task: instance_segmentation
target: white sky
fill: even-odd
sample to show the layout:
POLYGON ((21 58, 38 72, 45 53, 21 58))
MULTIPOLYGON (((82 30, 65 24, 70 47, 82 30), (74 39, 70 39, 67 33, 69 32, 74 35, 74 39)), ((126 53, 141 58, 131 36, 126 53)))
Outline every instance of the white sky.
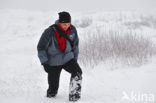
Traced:
POLYGON ((145 8, 143 9, 155 8, 156 4, 156 0, 0 0, 0 9, 5 8, 22 9, 45 11, 50 10, 65 10, 80 11, 97 10, 131 10, 138 8, 145 8))

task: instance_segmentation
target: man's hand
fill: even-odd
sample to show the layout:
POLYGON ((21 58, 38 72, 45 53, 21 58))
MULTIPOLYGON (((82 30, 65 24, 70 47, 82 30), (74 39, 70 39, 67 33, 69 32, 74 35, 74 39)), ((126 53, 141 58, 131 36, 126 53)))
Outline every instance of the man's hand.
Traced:
POLYGON ((42 63, 43 66, 46 73, 47 72, 48 73, 49 72, 49 68, 50 66, 46 63, 42 63))

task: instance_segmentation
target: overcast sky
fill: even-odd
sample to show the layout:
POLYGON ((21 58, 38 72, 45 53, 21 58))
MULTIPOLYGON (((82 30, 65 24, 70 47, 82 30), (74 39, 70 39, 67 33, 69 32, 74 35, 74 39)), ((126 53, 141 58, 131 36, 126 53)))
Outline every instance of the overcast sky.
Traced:
POLYGON ((97 10, 133 10, 137 8, 145 8, 143 9, 155 8, 156 6, 156 0, 0 0, 0 9, 5 8, 22 9, 45 11, 52 10, 63 10, 76 11, 80 11, 97 10))

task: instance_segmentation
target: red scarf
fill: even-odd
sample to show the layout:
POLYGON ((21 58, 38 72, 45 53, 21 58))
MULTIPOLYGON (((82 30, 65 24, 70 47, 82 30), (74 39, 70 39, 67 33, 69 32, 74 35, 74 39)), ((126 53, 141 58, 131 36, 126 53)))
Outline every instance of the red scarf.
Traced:
MULTIPOLYGON (((57 42, 59 46, 59 48, 62 52, 63 51, 66 49, 66 39, 65 38, 61 36, 61 38, 59 38, 59 34, 60 36, 59 32, 56 32, 57 42)), ((63 30, 59 22, 58 24, 59 28, 66 33, 66 34, 71 32, 71 25, 67 30, 63 30)))

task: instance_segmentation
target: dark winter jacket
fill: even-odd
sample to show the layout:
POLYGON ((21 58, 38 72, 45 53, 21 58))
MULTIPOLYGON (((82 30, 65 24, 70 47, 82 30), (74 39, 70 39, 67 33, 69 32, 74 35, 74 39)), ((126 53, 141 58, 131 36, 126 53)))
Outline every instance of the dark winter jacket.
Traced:
MULTIPOLYGON (((55 32, 53 30, 50 26, 46 29, 44 31, 41 36, 37 46, 39 61, 40 59, 41 64, 45 63, 50 65, 51 66, 56 66, 65 64, 67 62, 73 58, 77 61, 79 52, 79 49, 78 44, 79 44, 79 40, 76 28, 72 25, 72 29, 71 33, 69 33, 67 34, 70 40, 74 41, 73 51, 72 52, 72 47, 69 41, 67 39, 66 42, 66 48, 64 52, 60 51, 57 41, 55 32)), ((58 20, 56 20, 55 23, 56 24, 58 25, 58 20)))

